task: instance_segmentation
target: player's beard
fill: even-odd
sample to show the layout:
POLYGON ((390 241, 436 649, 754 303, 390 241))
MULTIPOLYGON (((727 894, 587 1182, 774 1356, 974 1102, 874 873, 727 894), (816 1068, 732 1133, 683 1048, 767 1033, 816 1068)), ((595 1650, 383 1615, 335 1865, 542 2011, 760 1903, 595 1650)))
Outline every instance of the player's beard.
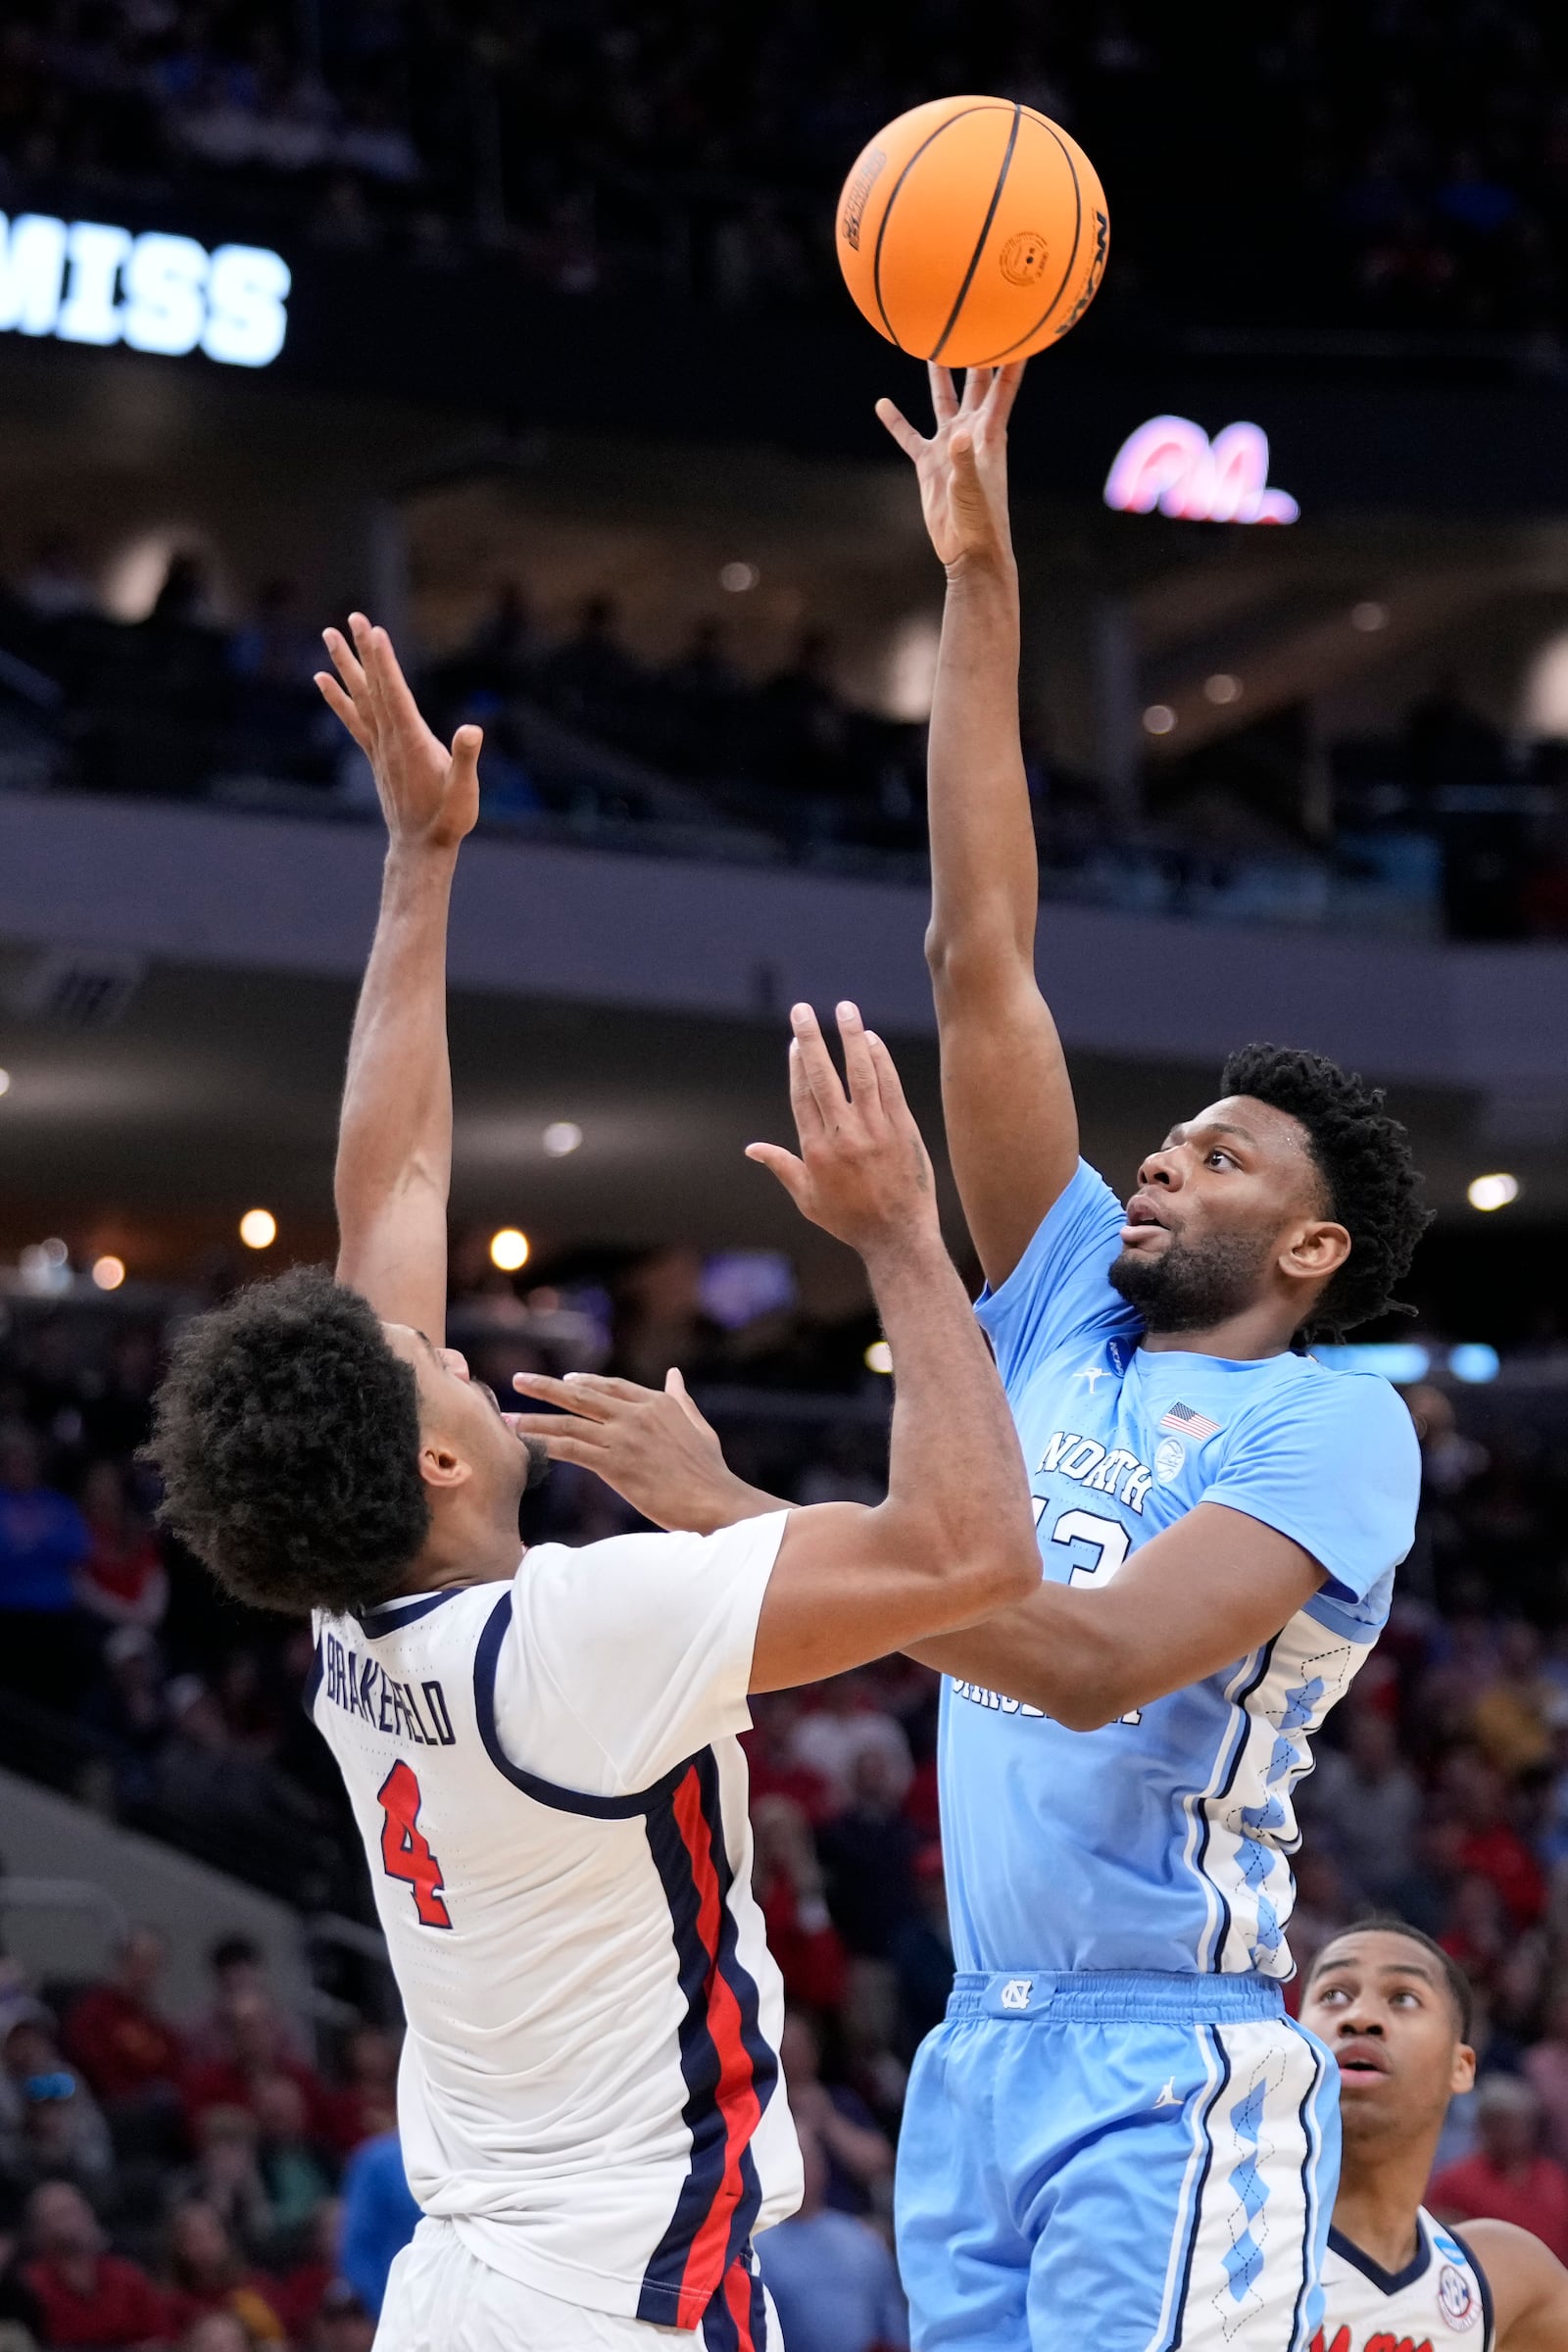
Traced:
POLYGON ((542 1441, 529 1437, 522 1440, 527 1461, 527 1469, 523 1488, 518 1495, 519 1536, 524 1543, 530 1540, 528 1531, 524 1524, 526 1496, 542 1484, 552 1468, 551 1459, 542 1441))
POLYGON ((1212 1328, 1250 1305, 1257 1295, 1262 1273, 1272 1250, 1271 1237, 1219 1233, 1193 1244, 1174 1236, 1162 1253, 1149 1256, 1125 1247, 1108 1271, 1114 1289, 1139 1312, 1148 1333, 1167 1335, 1212 1328))

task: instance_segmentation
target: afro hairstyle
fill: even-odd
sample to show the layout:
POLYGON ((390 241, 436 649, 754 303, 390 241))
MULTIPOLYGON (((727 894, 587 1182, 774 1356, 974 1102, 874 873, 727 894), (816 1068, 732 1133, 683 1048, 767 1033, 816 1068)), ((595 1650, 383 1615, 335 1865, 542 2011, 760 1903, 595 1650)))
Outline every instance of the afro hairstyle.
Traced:
POLYGON ((1412 1312, 1393 1296, 1430 1220, 1404 1127, 1384 1110, 1385 1094, 1321 1055, 1268 1044, 1251 1044, 1229 1055, 1220 1080, 1223 1094, 1250 1097, 1295 1118, 1306 1133, 1311 1155, 1323 1183, 1330 1216, 1350 1235, 1350 1252, 1321 1293, 1301 1328, 1304 1339, 1334 1339, 1384 1314, 1412 1312))
POLYGON ((184 1327, 156 1399, 154 1431, 145 1454, 163 1473, 162 1520, 234 1597, 252 1605, 296 1614, 318 1605, 335 1614, 382 1600, 395 1591, 420 1550, 431 1522, 420 1474, 418 1391, 414 1368, 394 1353, 369 1303, 321 1267, 306 1267, 245 1290, 184 1327))

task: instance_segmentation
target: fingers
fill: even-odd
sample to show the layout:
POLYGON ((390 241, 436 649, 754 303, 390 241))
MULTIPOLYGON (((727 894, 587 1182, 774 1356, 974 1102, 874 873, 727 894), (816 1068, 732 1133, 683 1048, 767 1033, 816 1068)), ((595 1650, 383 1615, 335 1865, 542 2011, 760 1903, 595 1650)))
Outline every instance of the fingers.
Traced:
POLYGON ((791 1017, 799 1067, 824 1124, 837 1119, 847 1106, 847 1100, 813 1008, 802 1003, 793 1007, 791 1017))
POLYGON ((866 1106, 880 1099, 875 1064, 868 1047, 867 1036, 858 1006, 846 1000, 835 1008, 844 1054, 851 1101, 858 1106, 866 1106))
POLYGON ((717 1443, 714 1432, 693 1400, 686 1387, 683 1376, 678 1368, 672 1366, 666 1374, 665 1391, 674 1400, 688 1421, 698 1430, 717 1443))
POLYGON ((324 672, 317 672, 315 682, 328 707, 349 732, 361 749, 369 757, 373 741, 372 734, 359 714, 353 702, 335 678, 324 672))
POLYGON ((875 414, 906 456, 916 462, 925 446, 924 439, 903 415, 892 401, 885 398, 875 403, 875 414))
POLYGON ((884 1111, 891 1119, 897 1115, 911 1118, 898 1069, 884 1041, 875 1033, 867 1031, 864 1035, 865 1047, 874 1071, 876 1090, 884 1111))
POLYGON ((519 1416, 516 1426, 541 1444, 552 1461, 576 1464, 600 1473, 608 1457, 605 1448, 571 1433, 569 1426, 559 1421, 549 1426, 532 1428, 519 1416))
POLYGON ((983 405, 997 371, 990 368, 974 367, 966 370, 959 415, 971 416, 983 405))
POLYGON ((986 406, 991 419, 999 425, 1006 423, 1022 382, 1027 362, 1017 361, 995 370, 987 395, 986 406))
POLYGON ((939 428, 953 419, 958 414, 958 401, 952 370, 934 363, 928 363, 928 376, 935 418, 939 428))
POLYGON ((568 1382, 541 1374, 519 1373, 514 1376, 513 1387, 518 1393, 558 1406, 563 1412, 593 1421, 603 1421, 609 1417, 609 1400, 596 1395, 580 1381, 568 1382))
POLYGON ((323 642, 345 688, 368 716, 368 687, 363 667, 353 649, 340 631, 333 626, 322 630, 323 642))
POLYGON ((349 628, 358 661, 362 688, 356 697, 368 706, 377 727, 386 722, 385 700, 374 642, 376 633, 365 613, 356 611, 349 613, 349 628))
POLYGON ((482 729, 473 724, 466 724, 457 731, 451 747, 451 761, 453 781, 465 788, 478 789, 477 764, 483 741, 482 729))
POLYGON ((389 636, 384 628, 367 625, 368 650, 366 657, 367 668, 380 700, 386 720, 400 727, 422 729, 423 719, 403 673, 389 636))
POLYGON ((811 1089, 798 1039, 792 1037, 788 1056, 788 1078, 791 1106, 799 1140, 803 1147, 820 1140, 825 1130, 822 1111, 811 1089))
POLYGON ((809 1180, 804 1162, 784 1148, 768 1144, 755 1143, 746 1148, 745 1156, 772 1173, 803 1212, 809 1190, 809 1180))

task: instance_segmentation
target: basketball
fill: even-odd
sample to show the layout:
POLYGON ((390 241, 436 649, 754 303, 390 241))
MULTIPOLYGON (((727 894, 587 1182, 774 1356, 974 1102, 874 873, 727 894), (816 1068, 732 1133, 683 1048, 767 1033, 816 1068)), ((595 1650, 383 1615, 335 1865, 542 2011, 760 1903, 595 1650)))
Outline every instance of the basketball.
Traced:
POLYGON ((849 173, 839 204, 836 230, 839 261, 855 303, 878 331, 904 351, 958 368, 1023 360, 1060 338, 1082 316, 1099 288, 1108 251, 1108 218, 1100 179, 1083 150, 1061 127, 1030 108, 994 97, 958 96, 926 103, 899 117, 865 147, 849 173))

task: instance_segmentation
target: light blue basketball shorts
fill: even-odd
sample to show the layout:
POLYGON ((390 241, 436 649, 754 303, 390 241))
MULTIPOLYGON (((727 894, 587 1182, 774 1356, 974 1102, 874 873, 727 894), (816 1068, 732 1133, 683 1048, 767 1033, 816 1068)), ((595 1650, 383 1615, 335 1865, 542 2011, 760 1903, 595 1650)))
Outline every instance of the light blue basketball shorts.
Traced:
POLYGON ((916 2352, 1304 2352, 1321 2318, 1320 2276, 1339 2171, 1338 2072, 1324 2047, 1286 2016, 1278 1984, 1259 1978, 1108 1973, 958 1976, 944 2022, 924 2042, 914 2064, 900 2140, 897 2197, 899 2254, 916 2352))

